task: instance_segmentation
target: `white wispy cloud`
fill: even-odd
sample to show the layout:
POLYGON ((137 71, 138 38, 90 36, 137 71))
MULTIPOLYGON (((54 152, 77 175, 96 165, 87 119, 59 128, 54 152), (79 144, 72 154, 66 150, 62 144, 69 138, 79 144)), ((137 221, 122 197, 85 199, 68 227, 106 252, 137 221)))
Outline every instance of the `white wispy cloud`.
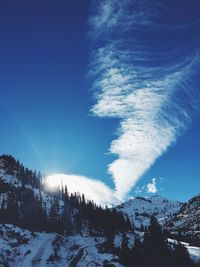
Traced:
POLYGON ((176 139, 178 135, 187 123, 190 117, 181 103, 180 91, 185 97, 190 90, 189 77, 197 57, 196 53, 190 54, 190 47, 186 44, 177 43, 176 34, 170 24, 169 28, 164 24, 159 25, 155 23, 155 19, 161 18, 163 14, 157 10, 160 6, 145 0, 139 1, 127 0, 123 1, 113 0, 105 0, 95 4, 98 6, 90 20, 91 28, 93 35, 94 51, 90 71, 94 78, 93 88, 95 93, 96 103, 91 109, 94 114, 100 117, 112 117, 121 119, 116 139, 112 141, 109 151, 118 157, 108 167, 108 171, 113 177, 117 193, 122 196, 126 195, 139 179, 149 168, 167 149, 176 139), (166 36, 162 34, 166 31, 166 36))
POLYGON ((114 190, 112 190, 102 182, 101 181, 90 178, 84 176, 72 174, 55 174, 57 175, 53 175, 46 177, 45 182, 46 186, 50 189, 55 190, 56 187, 59 187, 67 185, 68 192, 71 193, 77 193, 84 194, 87 200, 93 200, 96 204, 103 205, 109 205, 118 204, 118 203, 123 200, 118 196, 114 190))
POLYGON ((156 193, 158 191, 157 188, 157 183, 156 178, 153 178, 151 182, 147 184, 146 188, 147 186, 147 192, 150 193, 156 193))
POLYGON ((134 192, 135 192, 136 195, 143 193, 146 188, 146 186, 142 186, 142 187, 137 186, 134 192))

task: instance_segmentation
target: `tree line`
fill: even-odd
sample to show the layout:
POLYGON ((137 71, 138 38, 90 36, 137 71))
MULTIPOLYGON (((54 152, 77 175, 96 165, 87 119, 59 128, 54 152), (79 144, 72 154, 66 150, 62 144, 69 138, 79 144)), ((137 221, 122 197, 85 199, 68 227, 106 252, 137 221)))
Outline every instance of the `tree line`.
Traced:
POLYGON ((134 241, 134 245, 131 247, 126 233, 123 233, 122 241, 120 247, 116 247, 113 243, 109 245, 105 242, 104 247, 107 252, 112 252, 119 256, 120 263, 127 267, 199 267, 200 263, 195 263, 192 261, 186 248, 179 242, 173 244, 169 244, 166 237, 165 232, 162 231, 161 227, 154 216, 152 214, 149 227, 146 227, 143 238, 137 236, 134 241))
POLYGON ((129 218, 124 217, 123 213, 118 211, 115 209, 107 209, 97 205, 92 201, 86 200, 84 195, 76 194, 78 193, 70 194, 67 189, 67 186, 62 187, 55 195, 48 192, 45 193, 40 173, 34 172, 26 168, 11 156, 2 155, 0 158, 1 163, 6 175, 16 176, 21 183, 15 186, 11 183, 9 183, 0 177, 0 223, 7 223, 14 224, 32 231, 46 231, 62 233, 82 233, 87 230, 92 235, 107 235, 105 233, 129 231, 133 228, 129 219, 129 218))

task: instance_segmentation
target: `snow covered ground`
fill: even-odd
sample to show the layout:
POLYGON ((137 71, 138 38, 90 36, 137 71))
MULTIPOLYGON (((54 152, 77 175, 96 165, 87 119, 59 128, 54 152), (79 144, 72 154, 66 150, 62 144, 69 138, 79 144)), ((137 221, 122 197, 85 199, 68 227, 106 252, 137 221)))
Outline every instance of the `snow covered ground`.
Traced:
POLYGON ((103 266, 105 262, 111 262, 114 260, 115 267, 123 267, 117 261, 116 256, 106 253, 99 253, 98 245, 104 242, 104 238, 96 238, 85 236, 76 235, 74 236, 64 236, 52 233, 33 233, 31 232, 12 225, 0 225, 0 266, 21 267, 53 266, 80 267, 84 267, 103 266))
MULTIPOLYGON (((196 262, 200 261, 200 247, 189 246, 189 243, 183 242, 179 242, 186 247, 189 253, 191 258, 196 262)), ((177 244, 177 241, 173 239, 168 238, 168 242, 172 244, 177 244)))
MULTIPOLYGON (((104 238, 77 235, 73 236, 65 236, 52 233, 34 233, 12 225, 0 225, 0 266, 21 267, 48 267, 54 266, 61 267, 59 266, 73 267, 87 267, 104 266, 104 262, 113 263, 115 267, 124 267, 117 262, 118 258, 114 255, 100 252, 99 245, 104 242, 104 238)), ((191 246, 187 243, 181 243, 186 246, 191 257, 196 262, 200 260, 200 248, 191 246)), ((121 236, 115 236, 115 244, 120 247, 121 240, 121 236)), ((173 244, 178 241, 168 238, 168 242, 173 244)), ((129 235, 129 240, 133 245, 133 237, 129 235)))

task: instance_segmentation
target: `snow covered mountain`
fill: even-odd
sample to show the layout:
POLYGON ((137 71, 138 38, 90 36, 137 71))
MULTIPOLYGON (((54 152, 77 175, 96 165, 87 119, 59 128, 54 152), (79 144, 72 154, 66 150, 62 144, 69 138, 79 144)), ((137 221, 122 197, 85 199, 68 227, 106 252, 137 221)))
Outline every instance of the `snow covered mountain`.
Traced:
MULTIPOLYGON (((21 163, 11 156, 6 155, 2 155, 0 158, 0 204, 1 210, 6 208, 12 201, 12 205, 20 204, 24 198, 19 195, 28 195, 32 194, 32 198, 34 198, 41 202, 42 207, 46 210, 47 214, 50 212, 52 201, 52 196, 48 194, 45 190, 41 190, 42 184, 42 176, 41 174, 24 167, 21 163), (15 198, 20 198, 14 204, 15 198)), ((62 201, 58 200, 58 204, 62 209, 62 201)))
MULTIPOLYGON (((122 213, 116 211, 106 210, 98 206, 93 202, 85 200, 84 196, 77 194, 69 194, 66 187, 55 193, 46 191, 41 182, 40 175, 26 168, 11 156, 4 155, 0 157, 0 267, 7 266, 15 267, 43 266, 95 266, 106 266, 114 260, 117 267, 123 266, 119 263, 118 256, 101 249, 108 241, 109 237, 114 238, 116 234, 120 236, 122 231, 131 232, 131 227, 130 222, 125 219, 122 213)), ((134 233, 129 233, 134 241, 134 233)))
POLYGON ((199 195, 195 197, 194 197, 187 202, 183 204, 181 208, 171 221, 171 222, 173 225, 173 229, 185 230, 192 226, 193 230, 196 231, 200 231, 200 195, 199 195))
POLYGON ((117 210, 121 211, 127 216, 135 226, 136 230, 143 231, 145 227, 149 225, 151 215, 155 216, 162 227, 167 230, 172 237, 177 238, 181 241, 185 241, 191 244, 195 245, 200 246, 200 195, 194 197, 187 202, 183 203, 176 201, 170 200, 161 196, 155 195, 151 197, 137 197, 132 199, 117 206, 117 210))
POLYGON ((200 195, 194 197, 187 202, 183 204, 181 208, 178 213, 173 216, 170 220, 166 221, 166 227, 171 231, 176 233, 177 232, 183 236, 187 237, 191 239, 200 245, 200 195))
POLYGON ((170 200, 161 196, 155 195, 153 196, 148 198, 140 197, 136 197, 128 201, 121 204, 121 205, 117 206, 117 210, 121 211, 129 217, 131 221, 135 226, 135 227, 139 229, 140 227, 149 225, 151 215, 154 215, 162 226, 165 222, 165 221, 170 219, 175 214, 180 210, 183 205, 181 202, 175 201, 170 200))
POLYGON ((150 225, 151 215, 155 216, 161 225, 169 230, 169 237, 167 245, 171 247, 175 246, 178 232, 187 233, 187 238, 191 232, 189 243, 184 244, 192 259, 197 262, 200 258, 199 230, 200 218, 200 196, 195 197, 188 202, 183 204, 177 201, 172 201, 162 197, 155 195, 149 198, 137 197, 121 204, 115 208, 109 209, 104 209, 98 206, 93 202, 87 201, 84 197, 77 194, 69 194, 66 187, 57 193, 47 192, 41 181, 41 174, 27 169, 18 161, 11 156, 4 155, 0 157, 0 267, 58 266, 83 267, 103 266, 122 267, 127 265, 122 263, 127 260, 122 253, 132 253, 136 240, 143 242, 138 246, 144 246, 144 227, 150 225), (192 241, 195 247, 191 246, 192 241), (130 224, 134 224, 134 228, 130 224))

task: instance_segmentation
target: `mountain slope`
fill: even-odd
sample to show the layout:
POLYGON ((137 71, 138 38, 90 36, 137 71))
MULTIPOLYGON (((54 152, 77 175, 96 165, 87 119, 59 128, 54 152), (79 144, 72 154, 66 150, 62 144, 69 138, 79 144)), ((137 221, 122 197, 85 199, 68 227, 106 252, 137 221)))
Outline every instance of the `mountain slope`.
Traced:
POLYGON ((173 229, 186 230, 192 226, 193 230, 196 231, 200 231, 200 195, 194 197, 184 204, 183 205, 179 211, 174 217, 171 221, 171 222, 173 225, 173 229))
POLYGON ((79 233, 89 231, 92 233, 104 234, 113 231, 127 231, 131 230, 130 221, 126 220, 121 212, 115 210, 104 209, 93 202, 85 199, 85 196, 77 193, 69 194, 66 186, 58 191, 56 192, 48 192, 41 181, 40 176, 26 168, 11 156, 2 155, 4 156, 0 156, 0 223, 5 223, 14 224, 20 227, 31 230, 36 231, 67 232, 74 232, 79 233))
POLYGON ((153 215, 158 219, 159 223, 163 225, 165 221, 175 214, 179 211, 183 204, 177 201, 173 201, 166 198, 160 196, 154 195, 154 196, 147 198, 141 197, 137 197, 121 204, 121 205, 117 206, 117 210, 121 211, 129 217, 131 221, 135 226, 135 227, 140 229, 141 225, 145 226, 149 225, 150 220, 150 216, 153 215))
POLYGON ((193 243, 195 239, 195 244, 196 244, 200 245, 200 195, 194 197, 187 202, 183 204, 183 205, 177 214, 174 215, 170 220, 166 221, 165 226, 166 227, 171 231, 175 233, 177 233, 182 236, 188 238, 189 241, 193 240, 193 243))
MULTIPOLYGON (((129 255, 129 260, 134 261, 131 256, 137 239, 143 248, 142 251, 145 252, 145 240, 144 230, 141 226, 148 226, 151 215, 155 215, 163 227, 168 227, 169 230, 183 229, 187 226, 188 232, 195 223, 195 231, 198 231, 199 213, 199 197, 195 198, 185 204, 175 201, 171 201, 160 196, 154 196, 150 198, 137 197, 126 202, 112 209, 105 209, 96 205, 94 202, 85 200, 85 197, 78 194, 68 194, 67 187, 55 193, 48 192, 41 182, 41 175, 26 168, 12 157, 13 156, 0 156, 0 266, 22 267, 37 266, 67 266, 72 267, 79 266, 83 267, 88 266, 117 266, 126 266, 127 256, 124 255, 129 255), (136 226, 134 231, 129 220, 136 226), (179 227, 178 222, 185 227, 179 227)), ((198 261, 199 248, 191 247, 188 243, 186 247, 194 259, 198 261)), ((163 236, 163 241, 168 248, 175 250, 176 248, 174 237, 170 236, 174 240, 172 246, 163 236)), ((154 227, 149 227, 145 232, 146 235, 153 236, 150 232, 154 227)), ((162 230, 157 222, 160 235, 162 237, 162 230)), ((192 241, 197 241, 193 237, 192 241)))
POLYGON ((28 231, 12 225, 0 225, 0 266, 20 267, 41 266, 43 267, 48 266, 58 266, 60 267, 64 266, 68 267, 79 266, 85 267, 100 266, 104 266, 104 262, 110 262, 115 261, 115 267, 122 267, 122 265, 117 262, 118 258, 110 253, 99 253, 98 246, 104 242, 105 238, 96 238, 88 236, 82 236, 78 235, 68 236, 61 235, 54 233, 41 233, 28 231))

